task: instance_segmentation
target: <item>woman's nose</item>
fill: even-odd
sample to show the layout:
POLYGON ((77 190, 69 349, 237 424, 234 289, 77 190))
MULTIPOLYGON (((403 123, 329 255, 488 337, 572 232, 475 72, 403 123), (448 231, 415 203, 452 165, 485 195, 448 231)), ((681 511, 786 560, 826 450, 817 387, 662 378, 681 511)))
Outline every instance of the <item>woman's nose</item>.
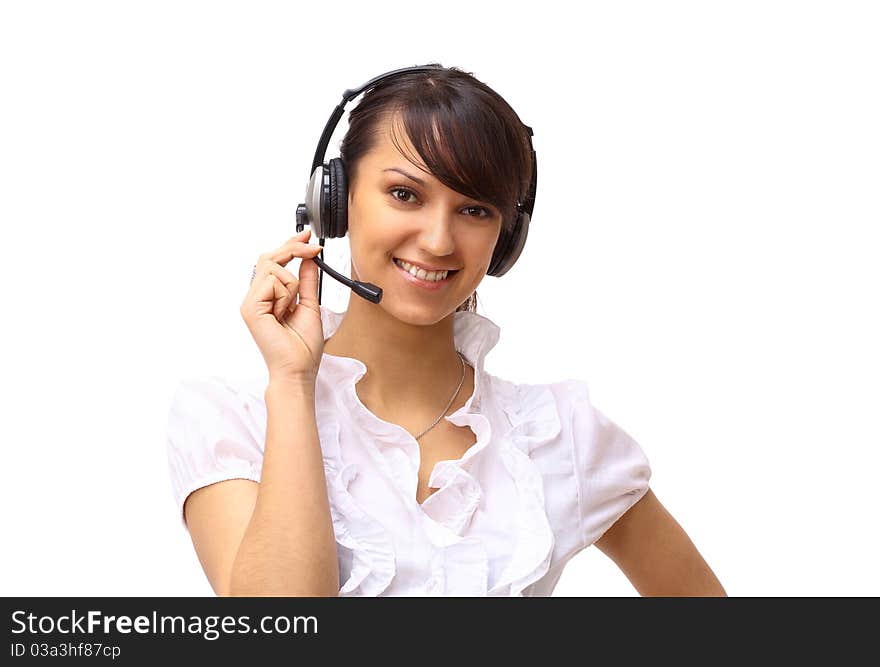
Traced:
POLYGON ((452 230, 453 220, 453 214, 443 210, 434 210, 426 214, 421 236, 421 245, 426 254, 438 257, 453 254, 455 246, 452 230))

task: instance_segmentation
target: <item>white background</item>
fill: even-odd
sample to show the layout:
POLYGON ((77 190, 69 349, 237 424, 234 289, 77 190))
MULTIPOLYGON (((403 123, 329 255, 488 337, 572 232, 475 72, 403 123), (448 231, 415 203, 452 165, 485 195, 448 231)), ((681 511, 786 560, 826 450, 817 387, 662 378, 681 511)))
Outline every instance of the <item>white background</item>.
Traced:
MULTIPOLYGON (((4 2, 0 7, 0 205, 2 269, 3 549, 0 590, 3 595, 212 595, 172 500, 165 453, 165 418, 178 380, 201 375, 253 376, 264 364, 238 312, 256 257, 291 237, 317 139, 341 92, 390 69, 435 61, 472 72, 505 97, 534 131, 540 167, 536 209, 526 250, 513 270, 480 285, 480 311, 502 327, 502 339, 486 361, 487 371, 518 382, 587 380, 595 404, 639 441, 653 465, 652 488, 704 555, 731 596, 879 595, 876 481, 880 462, 877 226, 880 221, 880 41, 874 2, 339 3, 225 2, 4 2)), ((572 560, 554 595, 637 595, 625 577, 594 547, 572 560)), ((348 295, 327 276, 323 303, 341 311, 348 295)), ((346 270, 347 241, 328 241, 327 261, 346 270)), ((327 157, 335 156, 344 121, 327 157)))

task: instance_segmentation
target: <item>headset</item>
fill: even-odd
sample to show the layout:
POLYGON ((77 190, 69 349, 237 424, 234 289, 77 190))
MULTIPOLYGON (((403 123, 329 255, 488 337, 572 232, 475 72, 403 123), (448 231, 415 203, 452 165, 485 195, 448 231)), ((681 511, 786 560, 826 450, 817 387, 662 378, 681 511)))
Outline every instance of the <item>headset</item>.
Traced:
MULTIPOLYGON (((440 71, 446 69, 439 65, 426 65, 392 70, 371 79, 357 88, 344 90, 342 100, 333 111, 325 126, 313 158, 310 179, 306 189, 305 202, 298 205, 296 211, 296 227, 298 234, 309 224, 323 247, 326 238, 343 238, 348 230, 348 181, 343 160, 335 157, 325 164, 324 160, 331 136, 344 112, 345 105, 354 98, 381 81, 409 72, 440 71)), ((524 201, 516 201, 516 219, 510 230, 502 227, 487 274, 500 277, 512 267, 520 255, 525 244, 535 201, 537 180, 537 161, 532 141, 533 129, 523 124, 528 133, 533 167, 530 185, 524 201)), ((323 250, 313 259, 320 269, 318 300, 321 304, 321 289, 324 271, 371 303, 380 303, 383 289, 371 283, 352 280, 336 271, 323 262, 323 250)))

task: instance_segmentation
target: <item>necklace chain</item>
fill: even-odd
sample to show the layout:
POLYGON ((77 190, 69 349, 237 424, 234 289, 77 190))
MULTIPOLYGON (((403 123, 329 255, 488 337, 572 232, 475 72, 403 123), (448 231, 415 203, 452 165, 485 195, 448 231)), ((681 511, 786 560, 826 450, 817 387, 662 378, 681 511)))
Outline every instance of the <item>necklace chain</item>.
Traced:
POLYGON ((460 359, 462 368, 462 374, 461 379, 457 388, 451 399, 438 418, 426 429, 414 438, 418 440, 426 433, 436 426, 445 415, 452 403, 459 394, 465 378, 465 364, 464 359, 461 354, 456 351, 460 359))

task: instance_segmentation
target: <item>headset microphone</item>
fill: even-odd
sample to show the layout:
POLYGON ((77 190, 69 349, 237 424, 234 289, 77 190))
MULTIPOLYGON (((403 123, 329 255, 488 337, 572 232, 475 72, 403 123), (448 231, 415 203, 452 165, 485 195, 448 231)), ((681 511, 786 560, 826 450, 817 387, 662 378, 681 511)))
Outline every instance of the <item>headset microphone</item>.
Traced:
MULTIPOLYGON (((430 65, 397 69, 375 77, 357 88, 345 90, 339 103, 327 121, 313 158, 311 177, 306 190, 305 203, 299 204, 296 210, 296 230, 300 233, 308 224, 323 247, 326 238, 342 238, 348 231, 348 184, 344 162, 339 158, 334 158, 325 163, 324 159, 331 136, 344 112, 344 107, 350 100, 380 81, 406 72, 443 71, 442 65, 430 65)), ((527 237, 535 200, 537 175, 536 151, 531 147, 532 169, 530 186, 524 200, 516 203, 517 216, 510 229, 502 227, 487 273, 492 276, 501 276, 514 264, 521 253, 527 237)), ((324 272, 351 289, 358 295, 374 304, 382 300, 382 289, 371 283, 352 280, 331 268, 323 260, 323 249, 313 260, 321 270, 319 274, 318 303, 321 304, 321 292, 324 272)), ((532 129, 524 124, 531 144, 532 129)))
MULTIPOLYGON (((370 283, 352 280, 330 267, 321 259, 317 256, 311 259, 324 271, 328 273, 338 281, 350 288, 358 295, 374 303, 379 303, 382 298, 382 288, 370 283)), ((307 221, 303 219, 307 216, 305 205, 300 204, 296 210, 297 222, 296 228, 298 233, 302 231, 307 221)), ((322 237, 319 244, 323 245, 324 240, 322 237)), ((320 303, 320 291, 319 293, 319 305, 320 303)), ((319 254, 323 254, 323 249, 319 254)))

